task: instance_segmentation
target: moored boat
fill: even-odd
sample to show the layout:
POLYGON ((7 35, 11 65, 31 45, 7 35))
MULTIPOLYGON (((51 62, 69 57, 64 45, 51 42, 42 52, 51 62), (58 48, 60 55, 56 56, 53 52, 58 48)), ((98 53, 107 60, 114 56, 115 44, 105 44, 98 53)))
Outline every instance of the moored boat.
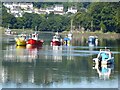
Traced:
POLYGON ((64 39, 64 45, 69 46, 71 41, 71 40, 67 35, 64 39))
POLYGON ((73 36, 71 32, 69 34, 68 32, 68 37, 71 41, 72 40, 72 36, 73 36))
POLYGON ((97 46, 98 44, 98 37, 96 36, 89 36, 88 39, 88 45, 91 46, 97 46))
POLYGON ((25 46, 26 44, 26 35, 24 34, 23 34, 19 35, 19 36, 15 38, 16 44, 18 46, 25 46))
POLYGON ((5 35, 11 35, 12 33, 11 29, 9 29, 9 26, 5 31, 5 35))
POLYGON ((96 59, 95 57, 93 60, 94 62, 100 64, 98 63, 103 64, 113 64, 114 63, 114 59, 113 55, 110 50, 105 48, 106 49, 100 49, 100 51, 96 59))
POLYGON ((27 42, 26 41, 27 45, 29 44, 30 45, 38 46, 42 46, 44 41, 40 39, 38 39, 38 34, 35 32, 36 33, 32 34, 31 38, 29 38, 27 42))
POLYGON ((60 36, 58 32, 56 32, 52 39, 51 44, 53 46, 58 46, 62 45, 62 38, 60 38, 60 36))

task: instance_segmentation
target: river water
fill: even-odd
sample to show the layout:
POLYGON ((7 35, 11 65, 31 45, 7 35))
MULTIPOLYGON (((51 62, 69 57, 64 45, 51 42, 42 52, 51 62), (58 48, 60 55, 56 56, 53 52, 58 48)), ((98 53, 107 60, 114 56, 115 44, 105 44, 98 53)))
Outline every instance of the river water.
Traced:
POLYGON ((0 74, 1 72, 0 87, 3 88, 118 88, 118 64, 120 49, 119 44, 120 46, 120 40, 113 40, 99 39, 99 41, 98 46, 90 46, 86 43, 86 39, 82 38, 78 40, 74 39, 72 40, 72 44, 69 46, 50 46, 50 41, 52 38, 52 34, 48 33, 42 33, 41 35, 40 33, 40 38, 44 40, 45 42, 41 48, 37 48, 35 47, 31 48, 27 48, 23 46, 22 47, 18 46, 16 46, 13 38, 11 37, 12 38, 3 37, 2 44, 2 46, 0 54, 2 58, 0 58, 1 66, 0 64, 1 69, 0 74), (105 74, 101 79, 99 76, 98 70, 94 68, 94 65, 92 59, 97 57, 98 52, 99 54, 99 49, 105 48, 103 47, 105 47, 109 48, 114 55, 115 62, 111 65, 105 66, 107 69, 111 70, 109 77, 105 74))

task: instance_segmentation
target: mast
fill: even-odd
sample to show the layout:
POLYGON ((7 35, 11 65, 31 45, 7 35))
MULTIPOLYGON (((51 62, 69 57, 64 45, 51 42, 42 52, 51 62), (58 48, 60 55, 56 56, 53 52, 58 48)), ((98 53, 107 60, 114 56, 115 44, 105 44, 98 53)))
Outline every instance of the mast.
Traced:
POLYGON ((91 21, 91 31, 93 31, 93 21, 91 21))
POLYGON ((8 25, 8 30, 9 28, 9 23, 8 25))
POLYGON ((23 27, 23 33, 24 31, 24 25, 23 27))
POLYGON ((71 19, 71 28, 70 32, 72 32, 73 28, 72 29, 73 19, 71 19))

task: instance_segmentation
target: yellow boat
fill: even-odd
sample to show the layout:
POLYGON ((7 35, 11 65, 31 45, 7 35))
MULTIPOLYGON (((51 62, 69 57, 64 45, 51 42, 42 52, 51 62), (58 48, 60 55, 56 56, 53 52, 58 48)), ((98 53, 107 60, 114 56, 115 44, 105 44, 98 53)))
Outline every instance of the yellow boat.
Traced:
POLYGON ((26 39, 25 41, 26 36, 24 35, 19 36, 21 37, 15 38, 16 44, 18 46, 25 46, 26 44, 26 39))
POLYGON ((22 46, 26 45, 26 41, 21 38, 17 38, 15 39, 16 41, 16 45, 21 46, 22 46))

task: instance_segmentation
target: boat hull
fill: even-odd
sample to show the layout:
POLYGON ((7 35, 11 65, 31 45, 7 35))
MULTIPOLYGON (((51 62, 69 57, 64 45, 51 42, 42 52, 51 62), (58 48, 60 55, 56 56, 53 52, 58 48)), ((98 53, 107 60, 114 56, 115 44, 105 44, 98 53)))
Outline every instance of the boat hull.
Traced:
POLYGON ((25 46, 26 45, 26 41, 19 38, 16 38, 15 41, 16 41, 16 45, 19 46, 25 46))
POLYGON ((94 58, 93 61, 94 63, 103 65, 112 64, 114 63, 114 59, 110 59, 105 61, 103 60, 100 61, 98 58, 94 58))
POLYGON ((42 46, 43 44, 43 40, 39 40, 29 39, 27 42, 27 44, 35 46, 42 46))
POLYGON ((51 45, 54 46, 60 46, 61 44, 61 42, 59 41, 51 41, 51 45))
POLYGON ((66 42, 65 40, 63 44, 67 46, 70 46, 70 40, 66 40, 66 42))

